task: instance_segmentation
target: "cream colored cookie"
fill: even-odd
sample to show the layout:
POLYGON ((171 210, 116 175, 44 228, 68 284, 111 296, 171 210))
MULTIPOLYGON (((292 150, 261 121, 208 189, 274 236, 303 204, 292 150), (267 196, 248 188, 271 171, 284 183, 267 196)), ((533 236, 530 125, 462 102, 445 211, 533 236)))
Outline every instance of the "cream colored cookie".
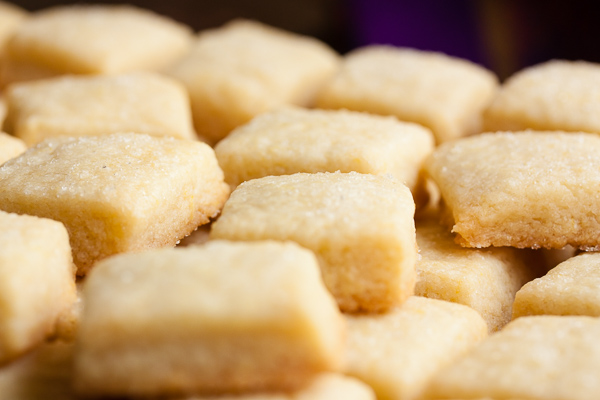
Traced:
POLYGON ((123 254, 101 261, 86 279, 83 292, 83 310, 78 336, 74 367, 74 383, 78 392, 87 395, 138 396, 174 395, 189 393, 225 393, 267 390, 296 390, 307 384, 319 373, 339 369, 342 360, 344 341, 344 321, 333 299, 323 284, 316 258, 311 252, 293 243, 266 242, 240 243, 213 241, 203 246, 157 250, 134 254, 123 254))
POLYGON ((436 150, 425 163, 425 169, 440 187, 442 197, 445 202, 457 241, 463 246, 474 247, 500 246, 562 248, 566 245, 585 248, 596 248, 600 246, 600 217, 591 212, 600 205, 600 177, 596 172, 600 167, 600 137, 594 134, 553 132, 519 132, 515 133, 489 133, 443 145, 436 150))
POLYGON ((77 400, 71 388, 71 368, 73 349, 73 345, 61 342, 43 344, 30 353, 8 365, 0 367, 0 395, 3 400, 38 400, 42 399, 63 400, 77 400))
POLYGON ((197 132, 214 143, 226 136, 234 128, 247 122, 255 116, 283 104, 310 105, 317 90, 337 70, 339 61, 337 54, 323 43, 315 39, 298 35, 251 21, 236 20, 220 28, 201 32, 190 54, 169 72, 183 82, 190 93, 193 115, 197 132))
POLYGON ((469 307, 444 301, 413 296, 400 307, 383 314, 347 315, 348 337, 345 372, 360 379, 368 384, 375 390, 378 399, 401 399, 406 400, 417 399, 429 381, 439 369, 447 365, 484 339, 487 335, 487 327, 480 315, 469 307))
POLYGON ((11 85, 5 94, 9 112, 7 119, 7 131, 22 139, 30 145, 37 143, 47 138, 62 136, 87 136, 126 132, 145 133, 156 136, 170 136, 187 139, 195 139, 187 93, 179 83, 169 78, 149 72, 134 73, 106 76, 68 76, 32 82, 27 82, 11 85))
POLYGON ((444 369, 433 378, 423 399, 475 399, 488 398, 496 400, 506 399, 549 400, 571 400, 596 399, 600 390, 600 347, 597 339, 600 334, 600 319, 591 317, 573 316, 565 317, 551 316, 522 317, 512 322, 501 331, 493 335, 463 357, 444 369))
POLYGON ((112 254, 158 247, 171 246, 216 215, 226 200, 229 190, 212 149, 204 143, 131 133, 102 136, 48 139, 0 167, 0 209, 13 212, 31 214, 58 220, 64 223, 69 232, 73 255, 80 276, 85 274, 96 261, 112 254))
POLYGON ((417 221, 417 241, 420 252, 420 258, 417 263, 417 283, 415 289, 416 295, 463 304, 476 310, 486 322, 490 332, 497 331, 511 320, 513 301, 518 290, 526 283, 537 277, 536 272, 527 263, 528 257, 517 249, 509 248, 469 249, 463 248, 455 243, 452 234, 438 223, 431 220, 417 221))
POLYGON ((73 5, 54 7, 35 13, 17 28, 12 37, 6 44, 7 61, 15 66, 8 65, 4 79, 5 83, 15 81, 67 73, 83 74, 116 73, 138 70, 156 70, 167 66, 183 55, 188 49, 191 42, 191 31, 188 27, 144 9, 123 5, 73 5))
POLYGON ((259 115, 249 123, 238 128, 216 146, 215 151, 228 183, 235 187, 244 181, 271 175, 283 175, 301 172, 356 172, 380 175, 390 174, 406 184, 412 191, 423 192, 422 183, 419 179, 419 172, 424 158, 433 150, 434 140, 430 131, 418 125, 401 122, 392 117, 383 117, 348 111, 309 110, 298 108, 286 108, 259 115))
POLYGON ((579 315, 600 316, 600 294, 597 289, 600 285, 600 253, 589 253, 576 256, 560 264, 543 277, 530 282, 521 289, 517 294, 514 305, 513 318, 522 316, 547 314, 556 315, 579 315))
POLYGON ((323 373, 313 380, 304 388, 292 393, 276 393, 244 394, 236 395, 191 397, 184 400, 330 400, 334 399, 355 400, 375 400, 375 395, 370 387, 356 379, 339 374, 333 373, 323 373))
POLYGON ((507 130, 512 131, 529 129, 542 130, 582 131, 600 133, 600 64, 578 61, 552 60, 520 71, 506 81, 489 107, 484 114, 484 125, 486 130, 493 131, 507 130))
POLYGON ((12 136, 0 131, 0 165, 9 160, 20 155, 21 154, 26 151, 27 147, 25 143, 20 139, 12 136))
POLYGON ((53 333, 57 318, 75 302, 75 271, 72 261, 67 230, 61 223, 47 219, 9 213, 0 211, 0 364, 36 346, 53 333))
POLYGON ((276 240, 292 240, 315 252, 319 260, 325 284, 335 297, 343 311, 382 311, 401 303, 413 293, 416 273, 415 264, 417 256, 413 215, 415 207, 409 190, 399 182, 384 177, 354 173, 320 173, 312 174, 300 173, 292 175, 260 178, 245 182, 234 190, 219 219, 212 225, 211 238, 243 241, 271 239, 276 240))
POLYGON ((438 53, 419 51, 411 49, 374 45, 355 50, 346 56, 340 73, 328 83, 318 97, 317 106, 324 108, 343 108, 385 115, 394 115, 401 120, 419 123, 431 129, 439 143, 481 131, 481 113, 491 100, 497 89, 497 79, 490 71, 470 62, 438 53))
POLYGON ((0 61, 3 57, 2 54, 5 43, 18 26, 24 21, 27 16, 27 12, 23 9, 14 4, 3 1, 0 1, 0 61))

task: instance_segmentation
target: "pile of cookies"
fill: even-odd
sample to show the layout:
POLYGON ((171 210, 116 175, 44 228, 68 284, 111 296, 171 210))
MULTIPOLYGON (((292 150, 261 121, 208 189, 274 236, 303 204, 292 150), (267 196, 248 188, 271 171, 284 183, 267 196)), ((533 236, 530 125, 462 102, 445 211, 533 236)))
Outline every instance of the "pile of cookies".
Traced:
POLYGON ((600 391, 600 256, 600 176, 600 66, 584 62, 552 61, 520 71, 501 85, 493 73, 473 63, 436 53, 373 44, 342 56, 317 40, 242 19, 199 33, 163 16, 132 6, 81 5, 56 7, 32 13, 0 1, 0 231, 0 397, 10 399, 124 398, 297 400, 450 399, 595 399, 600 391))

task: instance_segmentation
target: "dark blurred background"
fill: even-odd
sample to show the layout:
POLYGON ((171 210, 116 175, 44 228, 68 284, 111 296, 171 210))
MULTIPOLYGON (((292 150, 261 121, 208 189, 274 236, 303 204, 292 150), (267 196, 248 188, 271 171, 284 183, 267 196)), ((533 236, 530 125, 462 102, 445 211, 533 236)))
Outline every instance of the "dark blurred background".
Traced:
MULTIPOLYGON (((197 30, 220 26, 231 19, 240 17, 253 19, 298 33, 314 36, 324 41, 341 53, 363 45, 375 43, 413 47, 426 50, 434 50, 469 59, 493 70, 503 79, 521 68, 554 58, 600 62, 600 22, 600 1, 586 0, 555 1, 533 0, 226 0, 149 0, 143 1, 101 0, 92 2, 118 4, 126 2, 154 10, 184 23, 197 30)), ((32 11, 58 4, 89 3, 90 1, 12 0, 15 4, 32 11)))

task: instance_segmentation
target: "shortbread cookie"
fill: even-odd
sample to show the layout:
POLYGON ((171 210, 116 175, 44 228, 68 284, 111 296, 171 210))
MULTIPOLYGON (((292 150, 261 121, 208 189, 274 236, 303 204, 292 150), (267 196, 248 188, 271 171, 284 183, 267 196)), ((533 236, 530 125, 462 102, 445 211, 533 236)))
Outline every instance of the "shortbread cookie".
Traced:
POLYGON ((395 115, 401 120, 419 123, 431 129, 435 135, 438 143, 479 132, 483 108, 488 106, 498 87, 497 79, 490 71, 470 62, 438 53, 376 45, 358 49, 348 54, 338 75, 328 83, 318 97, 317 104, 321 108, 347 109, 385 115, 395 115))
POLYGON ((165 67, 184 54, 191 43, 191 30, 186 26, 143 9, 122 5, 77 5, 53 7, 34 14, 18 27, 11 38, 6 44, 7 62, 16 64, 5 72, 5 81, 25 80, 29 78, 25 72, 20 70, 29 68, 38 75, 32 74, 34 78, 67 73, 83 74, 116 73, 138 70, 156 70, 165 67))
POLYGON ((226 200, 229 190, 212 149, 208 145, 193 141, 129 133, 101 136, 48 139, 0 167, 0 210, 41 216, 61 221, 68 228, 74 259, 80 275, 84 275, 94 262, 112 254, 149 248, 171 246, 216 215, 226 200))
POLYGON ((419 182, 419 172, 424 158, 431 153, 434 145, 433 136, 429 130, 418 125, 401 122, 392 117, 383 117, 348 111, 309 110, 297 108, 286 108, 259 115, 248 124, 238 128, 216 146, 215 151, 228 183, 234 187, 244 181, 271 175, 283 175, 301 172, 356 172, 380 175, 390 174, 403 182, 414 192, 419 182))
POLYGON ((77 400, 71 388, 71 366, 73 350, 73 344, 61 342, 43 344, 30 353, 8 365, 0 367, 0 392, 3 399, 26 400, 52 399, 57 400, 77 400))
POLYGON ((75 271, 72 260, 67 230, 61 223, 47 219, 9 213, 0 212, 0 364, 38 345, 53 332, 58 316, 75 302, 75 271))
POLYGON ((296 390, 307 384, 319 373, 340 368, 344 345, 344 320, 333 299, 323 284, 316 258, 311 252, 293 243, 266 242, 240 243, 213 241, 203 246, 156 250, 134 254, 123 254, 101 261, 87 278, 83 292, 84 310, 80 324, 74 368, 74 383, 79 393, 88 395, 163 396, 190 393, 225 393, 268 390, 296 390))
POLYGON ((600 390, 600 347, 598 340, 600 333, 600 319, 581 316, 537 316, 520 318, 512 322, 501 331, 493 335, 463 357, 444 369, 430 382, 425 399, 489 399, 568 400, 596 399, 600 390))
POLYGON ((430 378, 440 369, 460 356, 487 336, 487 327, 480 315, 469 307, 444 301, 414 296, 408 299, 401 307, 395 308, 384 314, 347 315, 348 339, 346 354, 345 373, 358 378, 370 385, 375 391, 378 399, 404 399, 409 400, 418 398, 430 378))
POLYGON ((283 104, 310 105, 317 90, 338 68, 339 56, 323 43, 315 39, 297 35, 251 21, 237 20, 220 28, 206 31, 200 34, 190 54, 169 72, 184 83, 190 94, 195 127, 199 134, 214 142, 224 137, 234 128, 247 122, 255 116, 283 104))
POLYGON ((600 294, 598 290, 600 286, 600 253, 590 253, 576 256, 560 264, 543 277, 530 282, 521 289, 517 294, 514 305, 514 318, 530 315, 550 314, 555 315, 579 315, 600 316, 600 294))
POLYGON ((6 116, 7 112, 7 108, 6 101, 2 94, 0 92, 0 131, 2 131, 6 116))
POLYGON ((3 57, 2 53, 5 43, 17 27, 24 21, 27 16, 27 12, 14 4, 2 1, 0 1, 0 61, 3 57))
POLYGON ((542 130, 582 131, 600 133, 600 99, 596 94, 600 89, 600 64, 578 61, 553 60, 520 71, 506 81, 489 107, 484 114, 484 126, 487 131, 513 131, 529 129, 542 130))
POLYGON ((526 255, 514 248, 467 249, 457 245, 448 230, 432 220, 417 221, 417 241, 420 252, 420 258, 417 262, 417 283, 415 289, 416 295, 449 301, 469 306, 478 312, 486 322, 490 332, 497 331, 511 320, 513 301, 518 290, 526 283, 537 277, 536 271, 528 265, 526 255))
POLYGON ((600 216, 590 211, 599 208, 600 176, 596 173, 600 168, 600 136, 593 134, 554 132, 520 132, 516 133, 489 133, 443 145, 436 150, 425 163, 425 169, 439 186, 458 242, 463 246, 474 247, 498 246, 562 248, 566 245, 591 249, 600 247, 600 216))
POLYGON ((170 136, 187 139, 195 139, 190 110, 189 100, 185 89, 176 81, 157 74, 147 72, 105 76, 69 76, 39 81, 14 84, 5 92, 9 111, 7 119, 7 131, 22 139, 31 145, 50 137, 67 136, 83 136, 100 135, 123 132, 145 133, 156 136, 170 136))
POLYGON ((335 297, 343 311, 382 311, 401 303, 413 293, 416 275, 415 264, 417 256, 413 215, 415 206, 408 188, 396 181, 384 177, 354 173, 322 173, 312 174, 300 173, 292 175, 260 178, 242 183, 232 194, 218 220, 212 225, 211 238, 246 241, 270 239, 294 241, 316 253, 319 260, 325 284, 335 297))
POLYGON ((184 400, 330 400, 334 399, 355 400, 376 400, 375 394, 371 388, 357 379, 334 373, 323 373, 316 378, 304 388, 292 393, 274 393, 248 394, 217 396, 205 396, 201 397, 195 396, 188 398, 184 400))
POLYGON ((0 165, 9 160, 20 155, 21 154, 26 151, 27 147, 25 143, 20 139, 12 136, 0 131, 0 165))

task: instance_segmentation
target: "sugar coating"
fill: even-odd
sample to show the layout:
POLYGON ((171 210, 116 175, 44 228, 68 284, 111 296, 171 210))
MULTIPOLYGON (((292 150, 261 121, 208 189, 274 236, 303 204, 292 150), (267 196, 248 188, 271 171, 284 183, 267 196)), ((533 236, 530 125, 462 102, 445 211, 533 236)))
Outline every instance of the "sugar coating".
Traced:
POLYGON ((14 84, 6 91, 6 100, 10 111, 7 118, 8 129, 13 134, 31 145, 50 137, 67 136, 87 136, 126 132, 145 133, 156 136, 170 136, 186 139, 195 139, 187 91, 176 81, 152 72, 133 73, 104 76, 67 76, 39 81, 14 84))
POLYGON ((323 43, 315 39, 298 35, 251 21, 236 20, 220 28, 201 32, 188 56, 168 72, 184 83, 190 94, 195 127, 199 134, 214 142, 224 137, 236 127, 247 122, 255 116, 283 104, 310 105, 316 92, 324 82, 332 76, 338 68, 339 56, 323 43))
POLYGON ((557 130, 579 132, 579 131, 600 133, 600 65, 582 61, 553 60, 518 71, 504 83, 491 104, 484 114, 485 129, 489 131, 505 130, 510 131, 530 129, 539 130, 557 130))
POLYGON ((408 299, 401 307, 395 308, 384 314, 346 315, 348 326, 348 341, 346 353, 345 373, 360 379, 372 387, 380 399, 417 399, 429 380, 437 371, 460 356, 487 336, 487 327, 480 315, 469 307, 444 301, 414 296, 408 299))
POLYGON ((212 241, 203 246, 156 250, 134 254, 123 254, 101 261, 88 277, 83 290, 84 311, 81 319, 74 365, 74 382, 79 393, 91 395, 173 395, 189 393, 232 393, 248 391, 295 390, 307 384, 319 373, 340 368, 344 342, 344 320, 333 299, 324 287, 315 255, 293 243, 267 242, 239 243, 212 241))
POLYGON ((0 392, 4 399, 33 400, 44 399, 67 400, 75 400, 76 398, 71 389, 71 364, 74 344, 58 341, 43 344, 31 352, 0 369, 0 392))
POLYGON ((404 183, 413 191, 417 188, 420 168, 425 157, 434 149, 434 138, 429 130, 415 124, 401 122, 392 117, 384 117, 342 110, 338 111, 312 110, 288 107, 257 116, 249 123, 236 129, 226 138, 217 144, 215 151, 228 183, 234 187, 244 181, 271 175, 285 175, 300 172, 349 172, 353 171, 378 175, 391 174, 404 183))
POLYGON ((530 282, 518 291, 513 310, 513 318, 524 316, 546 314, 557 315, 577 315, 600 316, 600 294, 597 289, 600 285, 600 253, 590 253, 576 256, 560 264, 543 277, 530 282))
POLYGON ((158 247, 171 246, 216 215, 226 200, 229 190, 212 149, 204 143, 131 133, 102 136, 48 139, 0 167, 0 209, 17 213, 36 215, 62 221, 68 229, 74 258, 79 275, 84 275, 94 262, 112 254, 158 247))
POLYGON ((53 332, 57 317, 75 301, 75 275, 67 231, 61 223, 47 219, 9 213, 0 211, 0 364, 21 354, 37 345, 53 332))
POLYGON ((417 221, 417 241, 420 253, 420 257, 416 265, 418 278, 415 290, 416 295, 463 304, 476 310, 485 320, 490 332, 495 332, 511 320, 513 303, 516 293, 523 285, 536 277, 536 271, 527 264, 528 259, 519 250, 512 248, 468 249, 456 244, 452 235, 448 230, 433 220, 417 221))
POLYGON ((324 88, 318 97, 317 106, 324 108, 342 108, 385 115, 394 115, 401 120, 419 123, 431 129, 439 143, 474 133, 480 132, 481 113, 491 100, 498 87, 497 78, 489 71, 471 62, 437 53, 387 46, 373 45, 357 49, 347 55, 340 71, 324 88))
POLYGON ((330 400, 334 399, 355 400, 375 400, 375 395, 370 387, 356 379, 339 374, 333 373, 323 373, 318 376, 304 388, 292 393, 276 393, 248 394, 200 397, 196 396, 185 398, 185 400, 330 400))
POLYGON ((11 61, 47 71, 47 74, 75 73, 80 74, 115 73, 137 70, 156 70, 165 67, 183 54, 191 43, 191 31, 188 27, 144 9, 123 5, 73 5, 52 7, 36 13, 20 25, 6 45, 7 54, 11 61))
POLYGON ((3 58, 2 54, 4 46, 9 37, 16 28, 24 21, 28 14, 25 10, 11 3, 0 1, 0 60, 3 58))
POLYGON ((471 247, 504 246, 541 248, 562 248, 567 245, 584 248, 595 248, 600 245, 600 216, 590 211, 597 209, 600 204, 600 177, 596 172, 600 167, 600 159, 596 156, 600 150, 600 137, 594 134, 553 132, 487 133, 440 146, 425 163, 425 169, 439 187, 453 225, 452 231, 457 234, 456 239, 461 245, 471 247))
POLYGON ((600 391, 600 347, 598 343, 600 332, 600 319, 580 316, 537 316, 520 318, 510 323, 501 331, 493 335, 456 362, 442 370, 430 383, 425 399, 473 399, 488 398, 495 399, 568 400, 595 399, 600 391))
POLYGON ((413 215, 415 206, 408 188, 397 181, 382 176, 353 173, 321 173, 311 174, 301 173, 283 176, 266 177, 245 182, 236 188, 227 202, 219 219, 212 225, 211 238, 244 241, 271 239, 276 240, 291 240, 315 252, 319 260, 324 281, 343 311, 383 311, 402 302, 413 293, 416 275, 415 264, 417 256, 413 215))
POLYGON ((21 154, 27 150, 26 144, 20 139, 12 136, 0 131, 0 165, 9 160, 21 154))

